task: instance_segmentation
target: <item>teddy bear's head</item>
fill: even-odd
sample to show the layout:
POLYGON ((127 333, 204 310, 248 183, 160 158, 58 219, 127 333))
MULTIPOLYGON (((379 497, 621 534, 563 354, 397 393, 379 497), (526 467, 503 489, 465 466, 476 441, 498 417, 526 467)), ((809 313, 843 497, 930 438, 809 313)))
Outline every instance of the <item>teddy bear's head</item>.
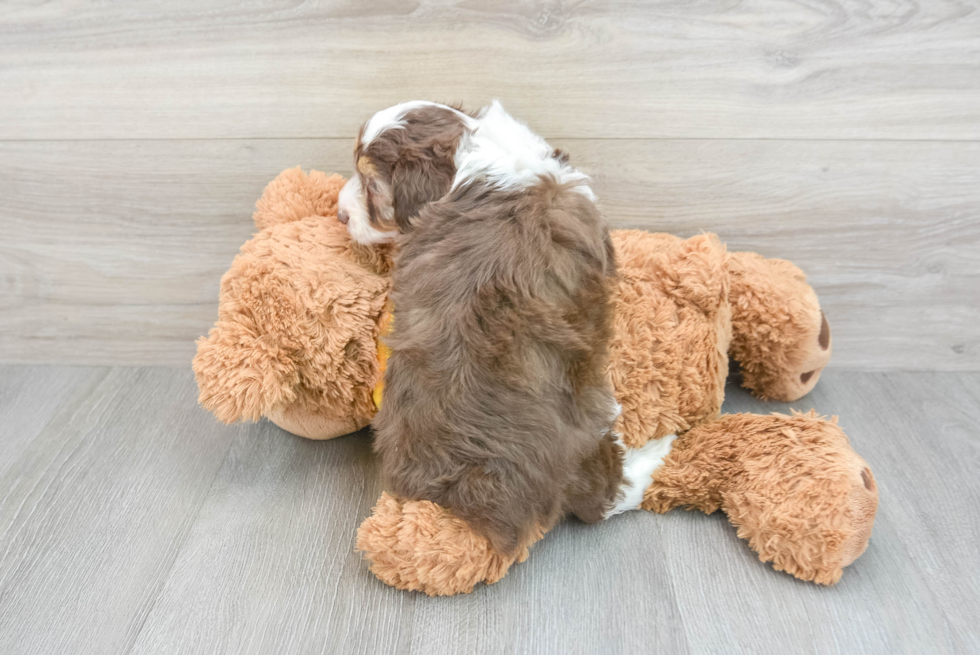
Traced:
POLYGON ((321 440, 349 433, 367 425, 377 409, 371 394, 381 375, 377 354, 378 331, 388 292, 391 258, 388 248, 368 248, 352 242, 345 228, 336 219, 337 195, 345 179, 316 172, 307 175, 297 168, 286 171, 269 184, 258 202, 254 218, 260 231, 244 246, 221 281, 218 320, 206 338, 200 339, 193 365, 200 391, 200 403, 223 421, 257 420, 264 415, 292 433, 321 440))

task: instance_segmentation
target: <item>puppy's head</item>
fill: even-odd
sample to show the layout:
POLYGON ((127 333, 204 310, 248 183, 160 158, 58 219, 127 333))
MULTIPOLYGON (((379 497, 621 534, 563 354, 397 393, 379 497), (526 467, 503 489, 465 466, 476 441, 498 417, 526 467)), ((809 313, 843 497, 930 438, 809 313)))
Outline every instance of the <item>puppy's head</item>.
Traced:
POLYGON ((416 101, 401 104, 378 112, 361 128, 354 151, 355 172, 341 191, 338 206, 338 219, 346 224, 353 239, 366 245, 392 241, 398 233, 406 232, 423 206, 442 197, 450 190, 456 171, 454 160, 457 147, 470 118, 459 110, 435 103, 416 101))

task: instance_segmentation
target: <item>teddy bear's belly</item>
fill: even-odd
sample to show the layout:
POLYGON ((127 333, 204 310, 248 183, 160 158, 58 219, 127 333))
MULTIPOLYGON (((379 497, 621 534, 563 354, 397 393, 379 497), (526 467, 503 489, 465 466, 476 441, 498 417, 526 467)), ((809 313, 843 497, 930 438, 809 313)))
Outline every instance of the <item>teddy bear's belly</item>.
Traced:
POLYGON ((728 278, 725 268, 725 250, 714 235, 701 235, 685 240, 670 235, 620 230, 612 234, 617 251, 620 279, 616 295, 615 336, 611 346, 610 370, 618 402, 624 407, 617 428, 628 446, 639 447, 650 440, 681 433, 704 420, 717 416, 720 410, 728 367, 727 353, 731 337, 731 312, 728 300, 728 278))

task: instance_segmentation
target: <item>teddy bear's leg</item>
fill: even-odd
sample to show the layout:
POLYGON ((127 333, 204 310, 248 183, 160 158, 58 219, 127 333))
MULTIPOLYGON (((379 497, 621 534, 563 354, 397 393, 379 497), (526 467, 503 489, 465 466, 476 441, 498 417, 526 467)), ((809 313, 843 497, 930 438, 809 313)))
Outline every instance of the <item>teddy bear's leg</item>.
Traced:
POLYGON ((832 342, 829 324, 820 307, 816 294, 808 284, 802 271, 788 261, 776 259, 765 259, 757 254, 737 252, 729 254, 727 264, 731 283, 732 331, 731 356, 741 364, 744 385, 760 398, 790 402, 808 393, 816 384, 831 355, 832 342))
MULTIPOLYGON (((512 564, 522 562, 527 558, 531 543, 525 544, 510 556, 497 552, 486 538, 477 533, 447 509, 428 501, 405 500, 383 493, 370 516, 361 524, 357 534, 357 548, 370 563, 370 569, 381 581, 399 589, 421 591, 431 596, 470 593, 478 583, 491 584, 501 579, 512 564)), ((544 535, 539 532, 534 541, 544 535)))
POLYGON ((835 422, 810 413, 805 415, 726 415, 694 428, 679 437, 645 493, 642 507, 660 513, 680 505, 710 513, 721 508, 761 560, 802 579, 824 584, 836 584, 844 568, 865 551, 871 533, 878 502, 877 486, 869 466, 851 448, 847 438, 835 422))

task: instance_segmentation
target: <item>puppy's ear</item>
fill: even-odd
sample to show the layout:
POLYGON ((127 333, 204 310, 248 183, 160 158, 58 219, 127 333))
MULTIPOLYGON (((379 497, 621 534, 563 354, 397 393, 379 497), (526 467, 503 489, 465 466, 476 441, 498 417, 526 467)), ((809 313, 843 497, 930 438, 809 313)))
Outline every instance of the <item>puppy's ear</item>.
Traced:
POLYGON ((442 198, 450 189, 455 172, 455 167, 451 158, 446 157, 434 158, 403 159, 396 163, 391 173, 391 185, 393 197, 394 220, 402 231, 410 229, 412 221, 426 204, 442 198))
POLYGON ((617 278, 617 265, 615 248, 611 238, 611 235, 608 230, 604 233, 605 263, 605 273, 608 277, 617 278))

